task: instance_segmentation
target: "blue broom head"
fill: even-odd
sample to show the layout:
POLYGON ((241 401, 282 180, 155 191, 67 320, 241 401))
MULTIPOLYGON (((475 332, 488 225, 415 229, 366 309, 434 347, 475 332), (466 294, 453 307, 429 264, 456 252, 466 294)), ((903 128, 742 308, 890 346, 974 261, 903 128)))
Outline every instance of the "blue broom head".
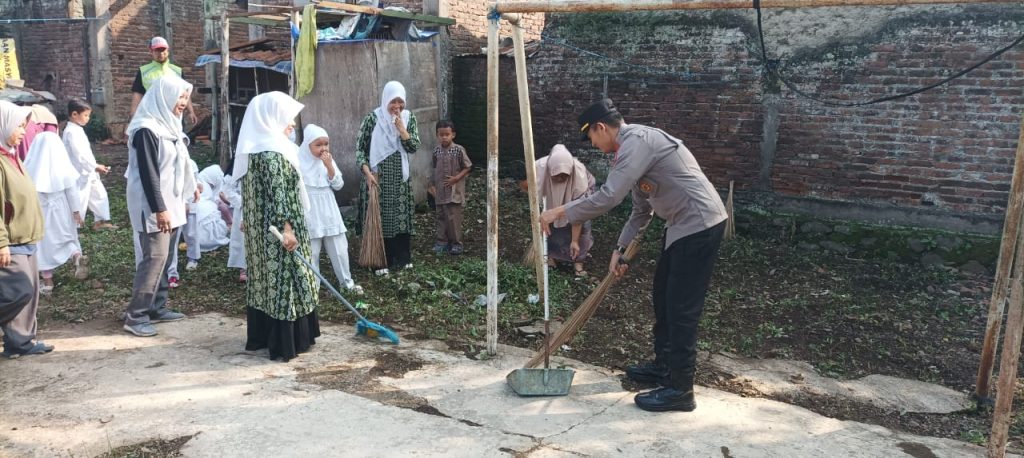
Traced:
POLYGON ((400 339, 397 333, 390 329, 380 324, 363 319, 357 321, 356 326, 356 335, 363 335, 372 338, 376 338, 380 340, 388 340, 394 344, 398 344, 400 339))

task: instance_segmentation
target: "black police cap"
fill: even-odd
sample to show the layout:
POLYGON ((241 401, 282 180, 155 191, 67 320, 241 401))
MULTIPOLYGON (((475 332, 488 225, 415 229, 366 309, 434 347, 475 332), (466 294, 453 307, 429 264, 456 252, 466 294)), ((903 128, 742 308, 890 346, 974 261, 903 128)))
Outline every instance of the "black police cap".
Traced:
POLYGON ((580 126, 580 131, 581 139, 585 141, 588 140, 588 130, 593 124, 612 114, 618 114, 618 111, 611 100, 606 98, 589 106, 578 118, 578 122, 580 126))

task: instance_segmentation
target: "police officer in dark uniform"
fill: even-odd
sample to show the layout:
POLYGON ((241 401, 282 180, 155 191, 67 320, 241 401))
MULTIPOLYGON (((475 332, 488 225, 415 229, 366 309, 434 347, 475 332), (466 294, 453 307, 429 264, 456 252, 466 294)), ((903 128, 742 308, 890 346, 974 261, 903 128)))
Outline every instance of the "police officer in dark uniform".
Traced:
POLYGON ((620 233, 617 248, 612 252, 609 270, 620 277, 628 267, 620 258, 626 247, 651 220, 652 212, 666 221, 663 246, 655 274, 652 297, 655 315, 654 340, 655 360, 627 368, 627 376, 635 381, 660 384, 660 388, 636 395, 635 402, 642 409, 652 411, 693 411, 696 407, 693 392, 696 358, 697 329, 728 213, 718 193, 705 176, 691 153, 682 141, 657 128, 627 124, 610 99, 590 105, 578 118, 581 136, 603 152, 616 155, 606 181, 599 190, 588 197, 543 212, 540 217, 543 231, 550 232, 549 224, 563 216, 573 223, 580 223, 604 214, 619 204, 631 191, 633 207, 632 214, 620 233))

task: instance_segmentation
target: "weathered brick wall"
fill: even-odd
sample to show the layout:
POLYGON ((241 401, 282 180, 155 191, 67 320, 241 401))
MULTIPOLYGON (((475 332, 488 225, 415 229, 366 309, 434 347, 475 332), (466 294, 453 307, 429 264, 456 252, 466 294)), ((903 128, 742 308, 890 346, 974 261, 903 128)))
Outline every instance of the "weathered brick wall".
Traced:
MULTIPOLYGON (((88 95, 89 73, 88 65, 87 22, 56 22, 26 23, 0 27, 0 36, 18 38, 18 53, 21 76, 28 87, 52 92, 58 99, 57 110, 68 97, 84 97, 88 95)), ((59 19, 68 17, 67 1, 56 0, 37 0, 30 2, 12 0, 0 2, 0 15, 5 18, 18 19, 59 19)))
MULTIPOLYGON (((779 193, 842 200, 863 200, 909 207, 933 207, 954 212, 1000 214, 1005 210, 1021 116, 1019 108, 1024 102, 1024 51, 1014 50, 943 87, 898 101, 858 108, 832 108, 794 97, 794 92, 784 89, 780 115, 778 150, 774 166, 773 187, 779 193)), ((927 14, 890 21, 879 33, 850 44, 807 50, 794 56, 791 67, 785 71, 806 92, 860 101, 922 87, 966 67, 1019 37, 1024 23, 1023 13, 996 6, 947 14, 927 14)))
MULTIPOLYGON (((452 78, 454 88, 450 109, 452 121, 456 124, 457 132, 456 142, 464 146, 475 164, 485 164, 487 152, 487 133, 486 129, 487 109, 487 91, 486 78, 480 77, 488 72, 484 55, 454 59, 452 78)), ((518 98, 513 59, 503 57, 500 61, 500 85, 499 94, 501 109, 499 115, 499 143, 504 166, 511 165, 522 161, 522 138, 518 102, 518 98)), ((502 173, 521 173, 503 168, 502 173)))
MULTIPOLYGON (((486 16, 492 2, 483 0, 448 0, 448 16, 456 20, 456 25, 449 27, 453 46, 454 54, 478 53, 486 46, 488 25, 486 16)), ((539 38, 545 23, 545 15, 541 13, 523 15, 521 24, 524 29, 524 37, 528 40, 539 38)), ((511 27, 506 21, 502 21, 500 36, 505 37, 511 36, 511 27)))
MULTIPOLYGON (((683 14, 662 13, 624 15, 550 15, 546 33, 554 40, 561 40, 582 48, 597 50, 615 59, 640 63, 663 73, 655 76, 631 66, 609 60, 598 60, 574 50, 546 43, 539 54, 528 62, 535 146, 538 156, 544 155, 555 143, 563 143, 576 153, 590 146, 579 140, 576 118, 583 108, 602 97, 606 75, 608 79, 608 95, 616 101, 627 120, 662 127, 684 139, 714 182, 719 186, 726 185, 731 178, 745 183, 757 177, 759 163, 758 144, 761 132, 758 80, 754 56, 747 52, 743 23, 724 15, 715 15, 699 20, 689 19, 683 14)), ((486 111, 476 108, 486 94, 484 58, 461 58, 456 65, 456 88, 452 110, 456 113, 472 110, 473 116, 466 116, 461 129, 485 130, 486 111), (468 84, 467 79, 479 79, 477 84, 468 84), (465 61, 472 61, 475 68, 458 69, 470 66, 465 61)), ((510 61, 502 67, 501 152, 521 157, 521 139, 513 69, 510 61)))
MULTIPOLYGON (((775 196, 819 198, 854 205, 890 207, 998 221, 1005 209, 1024 95, 1024 51, 1014 50, 946 86, 903 100, 860 108, 834 108, 804 99, 772 79, 763 78, 754 15, 742 12, 660 13, 549 15, 544 34, 551 39, 529 63, 535 139, 539 154, 558 141, 579 152, 590 147, 577 139, 575 118, 581 110, 605 93, 617 102, 627 121, 658 126, 685 140, 715 185, 723 189, 734 179, 739 189, 762 189, 775 196), (560 41, 608 56, 598 57, 556 45, 560 41)), ((769 58, 782 57, 785 73, 805 92, 833 98, 864 100, 923 87, 972 64, 1020 36, 1024 13, 1005 5, 971 5, 952 8, 900 8, 853 15, 850 10, 814 11, 819 21, 837 28, 832 35, 790 33, 808 27, 807 16, 784 12, 766 18, 769 58)), ((455 68, 475 68, 455 75, 457 101, 479 101, 485 94, 483 63, 460 57, 455 68)), ((485 129, 485 110, 466 118, 461 129, 485 129)), ((520 145, 505 135, 510 127, 503 122, 502 152, 520 145)), ((514 100, 503 100, 502 118, 519 110, 514 100)), ((514 85, 505 81, 501 90, 514 93, 514 85)))

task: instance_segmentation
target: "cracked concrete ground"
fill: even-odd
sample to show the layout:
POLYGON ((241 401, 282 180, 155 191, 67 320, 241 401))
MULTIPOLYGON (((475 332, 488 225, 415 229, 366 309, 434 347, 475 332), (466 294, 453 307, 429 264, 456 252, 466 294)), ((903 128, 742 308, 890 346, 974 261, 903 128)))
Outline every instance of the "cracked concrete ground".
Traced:
POLYGON ((244 351, 244 320, 210 314, 158 326, 160 336, 143 340, 120 332, 118 322, 96 321, 43 332, 41 336, 58 347, 52 355, 0 361, 0 456, 95 456, 125 445, 194 435, 179 451, 185 456, 520 456, 541 457, 611 456, 729 457, 912 456, 962 457, 984 455, 983 448, 951 440, 907 435, 876 426, 826 418, 801 408, 769 400, 747 398, 699 387, 697 412, 651 414, 637 409, 613 372, 569 360, 554 359, 578 370, 569 397, 519 398, 506 385, 505 376, 524 362, 530 352, 504 346, 496 359, 475 362, 435 341, 404 341, 399 347, 353 338, 351 326, 327 326, 313 351, 286 364, 244 351))

